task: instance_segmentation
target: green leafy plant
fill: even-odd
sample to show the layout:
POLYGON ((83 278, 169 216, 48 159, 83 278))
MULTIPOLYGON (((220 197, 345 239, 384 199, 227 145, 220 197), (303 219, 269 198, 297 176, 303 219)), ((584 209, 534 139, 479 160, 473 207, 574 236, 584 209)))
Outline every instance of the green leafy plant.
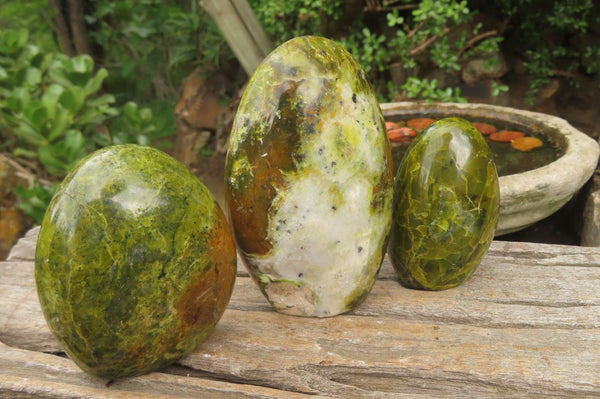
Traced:
MULTIPOLYGON (((130 142, 149 144, 150 140, 161 135, 152 121, 152 110, 130 102, 121 107, 116 105, 114 96, 106 93, 100 94, 102 83, 109 74, 103 67, 95 71, 93 59, 86 55, 70 58, 62 54, 41 51, 37 46, 28 44, 28 31, 24 29, 4 31, 0 33, 0 131, 4 139, 0 148, 37 166, 35 171, 37 175, 47 181, 59 181, 82 158, 90 152, 108 144, 130 142)), ((18 190, 24 210, 38 222, 40 203, 49 199, 44 194, 52 191, 51 186, 31 188, 18 190)))
POLYGON ((25 214, 38 224, 41 224, 45 214, 46 209, 52 197, 57 190, 58 184, 47 185, 43 185, 37 182, 32 187, 27 187, 17 186, 14 190, 15 194, 20 198, 19 207, 25 214))
MULTIPOLYGON (((322 0, 318 1, 298 0, 285 2, 253 0, 251 4, 263 26, 278 44, 294 36, 313 34, 328 36, 325 22, 340 21, 347 25, 338 24, 333 37, 356 58, 367 73, 382 102, 402 98, 412 98, 433 101, 466 101, 453 82, 460 81, 460 75, 465 63, 474 58, 483 59, 485 67, 490 69, 495 66, 503 37, 494 29, 485 31, 482 23, 473 21, 477 12, 470 9, 467 0, 422 0, 417 2, 405 0, 365 2, 359 12, 354 2, 342 2, 335 0, 322 0), (392 69, 394 65, 404 70, 404 80, 393 79, 392 69), (455 79, 438 79, 430 73, 437 68, 455 79), (350 13, 347 7, 354 7, 350 13)), ((509 86, 497 86, 507 90, 509 86)), ((499 95, 500 89, 493 92, 499 95)))
POLYGON ((14 155, 39 160, 49 175, 62 176, 91 148, 86 148, 85 137, 94 133, 95 127, 102 123, 109 117, 118 114, 118 110, 113 107, 114 98, 110 95, 95 96, 108 73, 103 68, 94 73, 92 59, 88 56, 79 56, 72 59, 60 54, 43 53, 35 46, 27 44, 28 32, 23 29, 14 31, 5 31, 0 36, 0 126, 7 136, 14 155))
POLYGON ((181 79, 195 67, 201 64, 209 70, 230 62, 233 58, 233 54, 212 20, 195 2, 167 2, 160 0, 143 0, 109 1, 97 1, 94 11, 86 16, 86 22, 97 25, 90 33, 95 42, 105 49, 105 58, 101 61, 111 72, 110 85, 121 87, 120 92, 129 98, 148 97, 149 92, 155 99, 170 101, 176 98, 181 79))
POLYGON ((35 44, 46 51, 57 51, 58 48, 54 40, 50 18, 48 18, 48 0, 30 0, 26 1, 10 0, 4 0, 0 2, 0 27, 4 30, 15 30, 25 28, 29 30, 30 34, 30 40, 35 44))
POLYGON ((251 0, 250 3, 267 34, 270 34, 275 40, 275 44, 280 44, 296 36, 309 35, 322 35, 324 30, 324 21, 328 18, 335 20, 339 19, 343 13, 344 1, 340 0, 299 0, 277 1, 251 0))
POLYGON ((585 48, 583 56, 585 61, 585 69, 588 74, 597 76, 600 82, 600 46, 596 47, 589 45, 585 48))
POLYGON ((466 103, 467 99, 461 96, 461 92, 459 88, 453 88, 449 87, 445 88, 440 88, 436 79, 429 80, 427 79, 421 79, 414 77, 410 77, 405 84, 401 87, 405 92, 405 96, 408 98, 420 98, 425 99, 429 102, 437 101, 442 102, 457 102, 466 103))
MULTIPOLYGON (((426 72, 436 68, 450 75, 460 74, 464 62, 473 57, 481 57, 490 63, 494 63, 492 55, 499 50, 499 44, 502 39, 495 31, 481 32, 482 23, 472 24, 475 12, 470 10, 466 1, 444 0, 423 0, 411 11, 406 11, 402 15, 398 8, 390 9, 385 15, 389 30, 385 32, 375 33, 367 28, 352 30, 348 36, 341 39, 341 43, 356 57, 375 82, 388 80, 390 65, 394 63, 401 64, 404 69, 410 72, 398 91, 386 83, 385 87, 379 87, 380 93, 387 90, 388 96, 383 95, 383 99, 390 99, 400 95, 406 98, 423 99, 430 101, 465 101, 457 87, 443 87, 441 82, 437 79, 426 76, 426 72), (420 76, 416 70, 424 71, 420 76)), ((364 22, 359 20, 356 27, 364 22)))
POLYGON ((509 90, 509 86, 504 84, 499 83, 495 81, 491 83, 492 94, 495 98, 503 92, 508 92, 509 90))
POLYGON ((529 90, 526 97, 530 103, 534 102, 536 93, 541 89, 553 78, 564 78, 572 85, 578 86, 577 72, 582 71, 595 78, 600 86, 600 47, 597 42, 587 40, 590 27, 600 24, 600 18, 593 0, 499 0, 494 2, 489 11, 505 16, 507 25, 513 28, 505 35, 517 53, 521 52, 525 55, 523 64, 529 75, 529 90), (537 10, 530 13, 526 10, 537 10))
POLYGON ((385 43, 386 39, 385 35, 373 33, 369 29, 365 27, 357 34, 352 34, 340 40, 340 44, 356 57, 364 70, 368 73, 372 71, 384 71, 388 69, 391 58, 391 54, 385 43))
POLYGON ((133 101, 129 101, 120 108, 121 113, 110 121, 109 126, 114 133, 111 134, 111 142, 115 144, 134 143, 142 145, 152 145, 154 141, 165 136, 164 131, 175 131, 174 121, 171 113, 160 113, 159 108, 156 113, 148 106, 141 107, 133 101))

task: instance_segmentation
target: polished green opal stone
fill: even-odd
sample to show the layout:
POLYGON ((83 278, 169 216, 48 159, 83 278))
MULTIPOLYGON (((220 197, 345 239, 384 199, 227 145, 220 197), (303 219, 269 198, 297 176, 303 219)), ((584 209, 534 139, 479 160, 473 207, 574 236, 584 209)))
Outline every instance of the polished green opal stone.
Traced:
POLYGON ((384 255, 392 216, 393 179, 390 148, 377 98, 362 69, 348 52, 331 40, 311 36, 292 39, 278 47, 264 60, 250 79, 238 109, 231 134, 226 164, 226 200, 232 225, 241 255, 262 292, 277 311, 291 315, 325 317, 349 311, 358 305, 371 290, 384 255))
POLYGON ((208 190, 185 166, 159 150, 135 145, 120 145, 99 150, 86 158, 65 178, 51 202, 42 223, 35 256, 35 276, 40 303, 47 323, 67 354, 87 373, 108 378, 119 378, 145 373, 165 366, 194 350, 207 336, 222 315, 229 301, 236 275, 236 253, 232 234, 223 213, 208 190))
POLYGON ((402 284, 411 288, 430 290, 441 290, 457 286, 465 281, 474 271, 488 250, 494 235, 499 213, 499 184, 493 157, 483 137, 468 121, 458 118, 446 118, 432 124, 416 138, 407 151, 399 166, 395 180, 394 212, 389 251, 393 265, 402 284))

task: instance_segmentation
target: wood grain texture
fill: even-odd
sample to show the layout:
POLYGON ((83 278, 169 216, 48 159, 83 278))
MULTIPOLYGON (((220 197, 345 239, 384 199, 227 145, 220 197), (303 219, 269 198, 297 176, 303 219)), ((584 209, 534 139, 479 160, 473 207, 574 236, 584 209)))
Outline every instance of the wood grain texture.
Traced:
POLYGON ((112 382, 85 374, 70 359, 42 353, 13 348, 0 343, 0 398, 33 397, 50 397, 73 398, 85 397, 126 399, 131 398, 208 398, 239 399, 262 398, 288 398, 297 399, 306 398, 307 395, 281 391, 258 386, 232 383, 193 376, 193 370, 171 368, 166 370, 172 373, 151 373, 141 377, 136 377, 112 382))
POLYGON ((26 232, 24 237, 20 238, 17 242, 13 247, 9 253, 6 260, 11 261, 33 261, 34 259, 36 245, 40 227, 38 226, 26 232))
POLYGON ((242 266, 228 308, 212 335, 193 353, 163 372, 121 381, 108 388, 82 372, 68 359, 50 353, 61 351, 46 326, 38 305, 33 276, 33 262, 26 256, 0 264, 0 341, 6 345, 0 347, 0 397, 28 393, 44 396, 71 397, 73 392, 92 397, 106 397, 153 393, 181 396, 202 394, 206 397, 292 397, 303 397, 307 394, 334 397, 497 397, 600 396, 600 248, 591 248, 494 241, 488 254, 473 276, 462 286, 442 292, 417 291, 400 287, 387 257, 372 292, 355 312, 326 319, 300 318, 274 313, 242 266))

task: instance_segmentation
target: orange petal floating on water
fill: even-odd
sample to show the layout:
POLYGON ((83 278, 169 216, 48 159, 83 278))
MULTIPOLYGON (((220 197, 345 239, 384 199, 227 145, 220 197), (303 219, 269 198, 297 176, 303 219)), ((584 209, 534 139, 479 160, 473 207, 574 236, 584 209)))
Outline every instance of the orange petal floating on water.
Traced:
POLYGON ((486 123, 478 122, 473 122, 472 125, 484 135, 489 135, 493 133, 497 132, 497 128, 494 126, 486 123))
POLYGON ((516 131, 509 131, 503 130, 505 131, 501 131, 494 133, 493 132, 490 136, 491 141, 503 142, 509 142, 512 140, 526 136, 525 135, 525 133, 516 131))
POLYGON ((387 121, 385 123, 386 129, 387 131, 396 130, 394 129, 399 129, 400 127, 397 123, 389 121, 387 121))
POLYGON ((511 140, 511 146, 517 150, 522 151, 529 151, 534 148, 540 147, 544 144, 540 139, 533 137, 522 137, 511 140))
POLYGON ((411 127, 415 129, 420 130, 424 129, 437 120, 429 118, 413 118, 415 119, 411 119, 406 122, 407 126, 411 127))
POLYGON ((417 132, 410 128, 406 127, 401 128, 388 131, 388 136, 391 142, 407 142, 411 140, 411 138, 416 136, 417 132))
POLYGON ((403 130, 404 134, 406 134, 412 137, 415 137, 419 134, 415 130, 408 127, 405 127, 400 129, 403 130))

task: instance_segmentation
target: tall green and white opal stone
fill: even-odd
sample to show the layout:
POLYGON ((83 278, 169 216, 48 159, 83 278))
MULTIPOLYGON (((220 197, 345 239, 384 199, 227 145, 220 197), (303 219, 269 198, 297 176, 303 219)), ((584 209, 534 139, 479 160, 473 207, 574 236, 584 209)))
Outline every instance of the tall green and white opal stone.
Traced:
POLYGON ((51 202, 42 223, 35 255, 35 275, 40 303, 48 325, 67 354, 87 373, 111 379, 141 374, 164 367, 192 351, 206 338, 222 315, 230 299, 236 274, 236 254, 233 236, 223 213, 209 191, 185 166, 159 150, 135 145, 121 145, 104 148, 88 156, 65 178, 51 202))
POLYGON ((484 138, 470 122, 460 118, 446 118, 433 123, 412 142, 399 166, 395 180, 394 213, 389 250, 392 262, 401 283, 407 287, 426 290, 442 290, 460 285, 473 273, 487 252, 493 238, 499 214, 499 186, 497 173, 493 157, 484 138))
POLYGON ((226 167, 226 199, 230 219, 242 258, 262 292, 276 310, 285 314, 320 317, 332 316, 351 310, 363 300, 372 288, 385 252, 392 215, 393 179, 390 148, 378 102, 364 72, 348 52, 331 40, 319 37, 299 37, 282 44, 263 61, 251 78, 239 106, 230 139, 226 167))

